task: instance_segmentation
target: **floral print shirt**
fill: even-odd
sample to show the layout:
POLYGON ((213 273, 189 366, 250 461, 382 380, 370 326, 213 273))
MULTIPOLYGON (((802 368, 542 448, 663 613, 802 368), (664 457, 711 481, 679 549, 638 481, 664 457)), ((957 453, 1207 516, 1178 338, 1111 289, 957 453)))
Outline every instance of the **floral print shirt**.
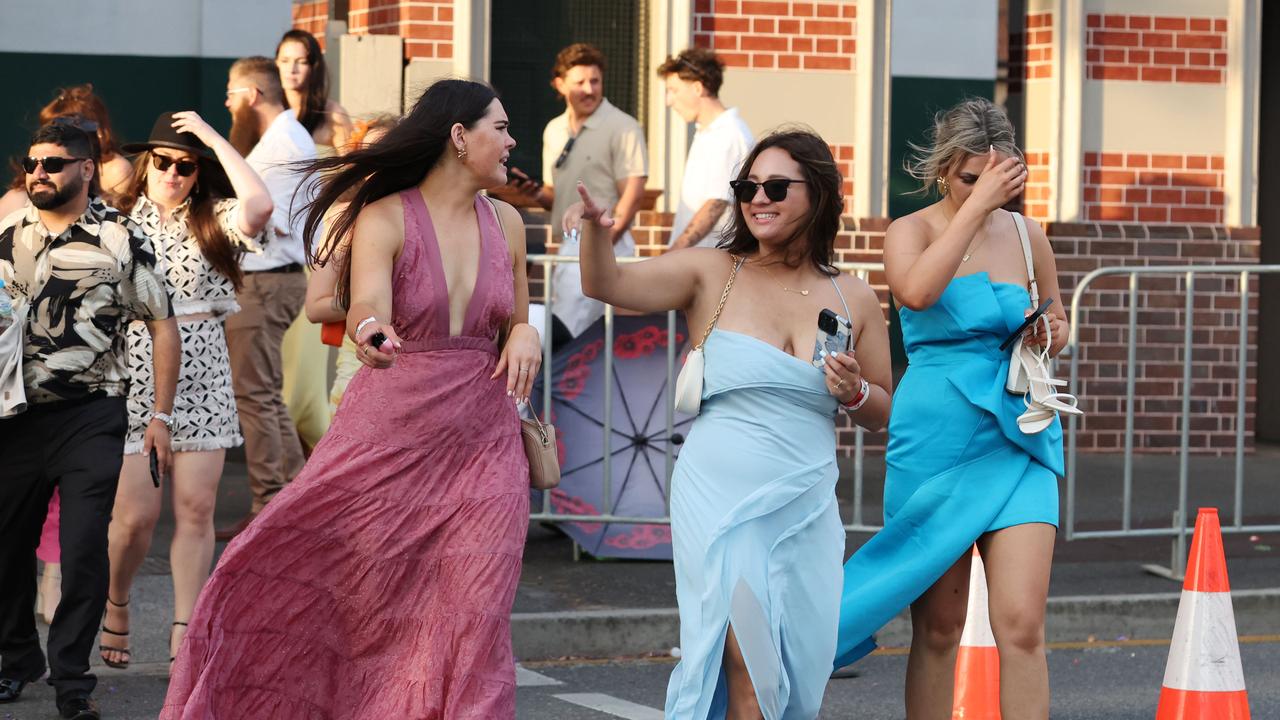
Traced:
POLYGON ((132 319, 161 320, 172 316, 170 297, 151 241, 133 221, 98 198, 91 198, 85 212, 61 234, 52 237, 40 221, 38 210, 30 204, 0 220, 0 276, 11 295, 25 307, 27 324, 23 357, 24 383, 29 404, 100 397, 126 397, 129 389, 125 327, 132 319))
MULTIPOLYGON (((231 280, 213 267, 205 257, 194 233, 189 231, 188 224, 191 202, 189 198, 171 212, 167 221, 162 221, 160 208, 144 194, 139 196, 130 216, 153 242, 167 280, 176 316, 210 312, 221 318, 239 311, 234 286, 231 280)), ((214 200, 214 214, 220 227, 231 244, 239 249, 254 253, 260 253, 259 243, 264 241, 269 228, 254 238, 246 236, 238 227, 239 200, 232 198, 214 200)))

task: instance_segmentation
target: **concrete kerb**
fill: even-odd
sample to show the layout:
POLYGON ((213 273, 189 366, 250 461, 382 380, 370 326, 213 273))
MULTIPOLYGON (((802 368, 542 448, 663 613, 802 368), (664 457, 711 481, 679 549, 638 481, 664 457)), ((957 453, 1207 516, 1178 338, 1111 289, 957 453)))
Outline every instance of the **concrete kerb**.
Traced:
MULTIPOLYGON (((525 661, 573 657, 596 658, 667 653, 679 643, 679 617, 675 608, 655 609, 620 609, 514 614, 511 621, 516 658, 525 661)), ((1059 597, 1049 599, 1046 620, 1046 641, 1050 643, 1109 641, 1121 639, 1170 639, 1181 593, 1059 597)), ((1280 588, 1232 591, 1232 599, 1238 633, 1243 636, 1280 633, 1280 588)), ((905 647, 911 642, 910 624, 905 610, 876 636, 884 647, 905 647)))

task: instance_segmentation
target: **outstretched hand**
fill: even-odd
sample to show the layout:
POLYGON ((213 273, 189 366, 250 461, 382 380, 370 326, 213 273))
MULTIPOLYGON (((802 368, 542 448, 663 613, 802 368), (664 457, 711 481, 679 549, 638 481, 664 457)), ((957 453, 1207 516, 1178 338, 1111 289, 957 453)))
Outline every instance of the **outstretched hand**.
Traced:
POLYGON ((604 229, 611 229, 616 222, 607 209, 596 204, 584 184, 580 180, 577 184, 577 190, 581 200, 567 208, 562 218, 562 230, 566 233, 570 233, 577 229, 580 223, 585 220, 592 225, 604 229))

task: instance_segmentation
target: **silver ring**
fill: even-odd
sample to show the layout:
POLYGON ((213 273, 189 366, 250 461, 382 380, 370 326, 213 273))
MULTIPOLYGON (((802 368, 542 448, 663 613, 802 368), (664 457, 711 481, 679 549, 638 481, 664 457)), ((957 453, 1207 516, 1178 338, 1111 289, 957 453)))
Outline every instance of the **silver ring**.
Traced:
POLYGON ((530 369, 526 366, 522 366, 518 369, 520 373, 529 373, 530 369))

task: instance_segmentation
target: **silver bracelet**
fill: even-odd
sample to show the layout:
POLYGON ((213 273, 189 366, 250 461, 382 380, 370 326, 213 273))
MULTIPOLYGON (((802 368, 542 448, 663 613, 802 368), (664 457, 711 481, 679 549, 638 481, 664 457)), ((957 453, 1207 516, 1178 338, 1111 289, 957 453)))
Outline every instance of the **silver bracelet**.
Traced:
POLYGON ((354 336, 358 339, 361 332, 366 325, 370 323, 376 322, 376 317, 371 316, 364 319, 359 322, 355 331, 354 336))
POLYGON ((165 425, 168 430, 172 431, 174 422, 174 417, 170 414, 156 411, 151 414, 151 420, 158 420, 165 425))
POLYGON ((869 381, 862 377, 860 388, 860 397, 857 402, 849 405, 841 405, 849 413, 855 412, 861 408, 869 399, 871 393, 869 381))

